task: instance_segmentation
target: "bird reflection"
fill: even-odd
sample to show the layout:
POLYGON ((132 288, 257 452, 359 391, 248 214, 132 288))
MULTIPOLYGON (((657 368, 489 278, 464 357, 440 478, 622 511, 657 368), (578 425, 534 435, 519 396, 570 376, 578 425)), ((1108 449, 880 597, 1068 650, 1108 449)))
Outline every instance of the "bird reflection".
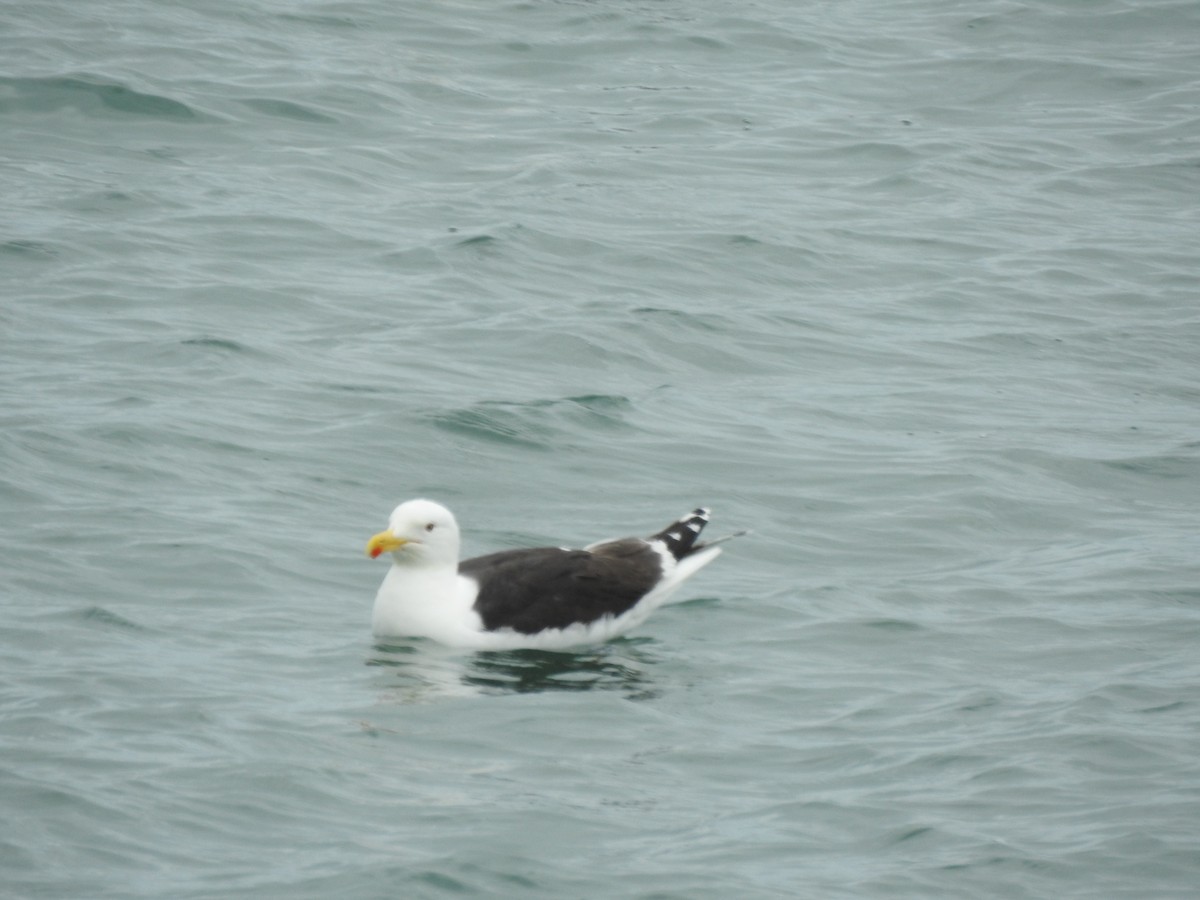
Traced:
POLYGON ((491 694, 521 694, 560 691, 619 691, 630 699, 649 699, 658 695, 650 678, 650 669, 657 661, 648 645, 654 642, 649 638, 629 638, 575 652, 549 651, 526 649, 506 651, 482 651, 466 654, 426 642, 377 644, 366 665, 390 668, 399 681, 388 687, 389 696, 400 702, 422 702, 440 697, 491 694))

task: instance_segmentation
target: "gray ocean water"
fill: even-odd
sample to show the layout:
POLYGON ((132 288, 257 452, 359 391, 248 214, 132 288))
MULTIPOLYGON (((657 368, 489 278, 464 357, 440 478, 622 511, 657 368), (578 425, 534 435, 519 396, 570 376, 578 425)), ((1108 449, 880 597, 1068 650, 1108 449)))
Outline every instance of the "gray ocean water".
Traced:
POLYGON ((790 2, 463 0, 44 0, 0 6, 0 895, 17 898, 1167 898, 1200 896, 1200 5, 1172 0, 790 2), (384 567, 361 553, 397 501, 434 496, 458 513, 468 553, 652 532, 697 503, 714 507, 713 534, 752 529, 632 637, 576 653, 470 653, 370 637, 370 606, 384 567))

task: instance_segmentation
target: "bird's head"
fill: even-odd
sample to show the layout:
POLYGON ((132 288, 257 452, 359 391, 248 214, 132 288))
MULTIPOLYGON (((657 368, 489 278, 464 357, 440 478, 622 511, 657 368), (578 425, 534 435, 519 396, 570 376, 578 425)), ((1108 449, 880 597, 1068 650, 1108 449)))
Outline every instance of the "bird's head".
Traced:
POLYGON ((433 501, 422 499, 414 499, 401 504, 392 512, 387 529, 371 537, 366 546, 366 554, 375 559, 385 552, 391 553, 395 562, 402 564, 458 564, 460 533, 455 519, 448 509, 433 501))

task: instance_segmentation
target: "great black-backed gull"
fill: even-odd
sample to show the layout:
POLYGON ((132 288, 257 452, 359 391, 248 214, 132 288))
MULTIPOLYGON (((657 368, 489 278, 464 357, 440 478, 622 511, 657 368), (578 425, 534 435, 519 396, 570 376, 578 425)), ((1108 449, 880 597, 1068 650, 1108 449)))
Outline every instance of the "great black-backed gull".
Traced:
POLYGON ((460 532, 454 516, 442 504, 419 498, 399 505, 391 514, 388 528, 369 539, 365 550, 372 559, 389 552, 393 562, 376 595, 372 624, 376 637, 420 636, 458 647, 495 650, 522 648, 556 649, 611 640, 642 623, 680 584, 720 554, 720 541, 697 542, 710 512, 700 507, 650 537, 606 540, 578 549, 553 547, 507 550, 459 562, 460 532))

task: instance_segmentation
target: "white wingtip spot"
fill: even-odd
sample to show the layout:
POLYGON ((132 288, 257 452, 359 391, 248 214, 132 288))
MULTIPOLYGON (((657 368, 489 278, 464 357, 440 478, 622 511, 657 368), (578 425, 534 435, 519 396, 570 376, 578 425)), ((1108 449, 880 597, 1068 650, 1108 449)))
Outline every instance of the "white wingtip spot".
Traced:
POLYGON ((697 522, 693 521, 688 523, 687 523, 685 527, 694 533, 700 533, 702 526, 697 522))
POLYGON ((680 540, 683 536, 678 532, 669 532, 666 537, 676 541, 680 540))

